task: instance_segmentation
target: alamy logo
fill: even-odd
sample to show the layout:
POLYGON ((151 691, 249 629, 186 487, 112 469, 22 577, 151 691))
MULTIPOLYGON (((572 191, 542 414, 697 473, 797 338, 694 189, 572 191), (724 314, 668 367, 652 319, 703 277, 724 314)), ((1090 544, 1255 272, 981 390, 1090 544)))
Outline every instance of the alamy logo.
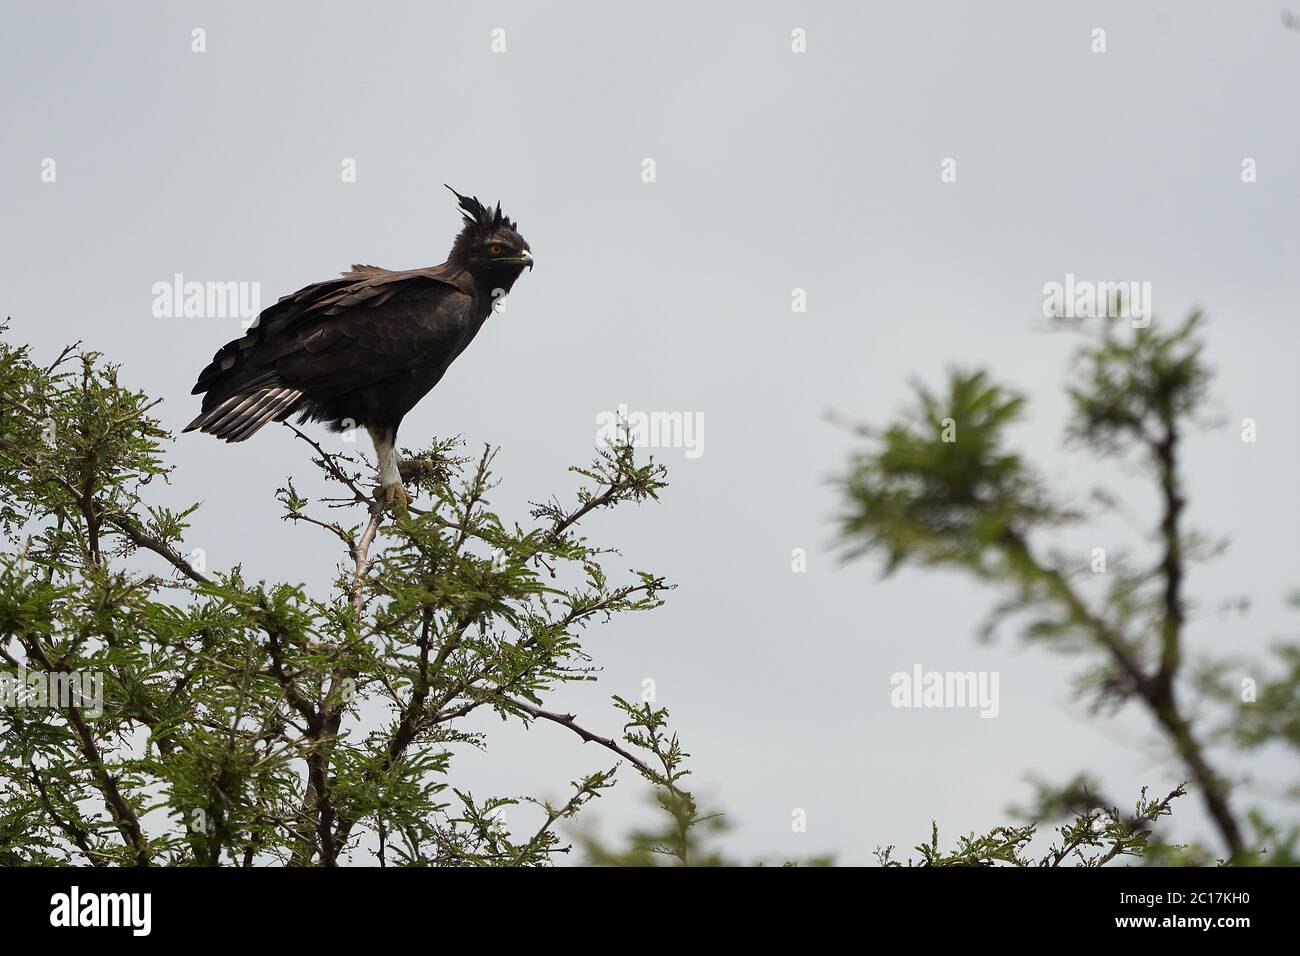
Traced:
POLYGON ((598 443, 615 444, 625 433, 632 447, 657 448, 683 448, 687 459, 699 458, 703 453, 703 412, 629 411, 627 404, 620 404, 616 411, 602 411, 596 417, 597 430, 596 439, 598 443))
POLYGON ((0 673, 0 706, 13 709, 32 708, 78 708, 94 719, 103 714, 103 676, 97 673, 29 671, 20 664, 15 673, 6 672, 0 673))
POLYGON ((891 705, 897 708, 979 708, 981 718, 995 718, 999 712, 999 672, 952 672, 924 671, 921 664, 916 663, 911 672, 899 671, 891 675, 891 705))
POLYGON ((131 927, 135 936, 148 936, 151 931, 151 893, 116 893, 82 892, 74 884, 68 893, 56 893, 51 898, 50 925, 56 927, 131 927))
POLYGON ((1151 283, 1132 281, 1101 281, 1077 280, 1073 273, 1067 273, 1064 283, 1053 281, 1044 284, 1042 292, 1044 296, 1043 317, 1072 319, 1109 317, 1131 319, 1134 328, 1147 328, 1152 318, 1151 283))
POLYGON ((153 299, 152 314, 158 318, 239 318, 246 329, 260 313, 260 282, 214 282, 186 281, 182 273, 175 273, 171 282, 161 281, 152 284, 153 299))

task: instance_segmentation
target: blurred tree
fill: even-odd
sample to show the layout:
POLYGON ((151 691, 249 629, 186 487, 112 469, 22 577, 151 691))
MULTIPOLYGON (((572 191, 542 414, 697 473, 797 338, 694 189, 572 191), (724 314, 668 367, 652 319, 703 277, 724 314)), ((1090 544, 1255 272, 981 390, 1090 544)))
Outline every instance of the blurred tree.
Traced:
MULTIPOLYGON (((1092 659, 1078 690, 1096 708, 1117 709, 1132 701, 1146 710, 1201 799, 1218 835, 1224 859, 1233 863, 1295 863, 1298 828, 1279 830, 1255 811, 1244 819, 1233 805, 1233 780, 1211 761, 1211 741, 1231 738, 1239 747, 1300 746, 1300 650, 1293 644, 1279 649, 1282 674, 1246 695, 1225 680, 1233 665, 1222 661, 1197 671, 1187 666, 1187 568, 1220 548, 1186 528, 1181 446, 1188 429, 1202 424, 1211 372, 1203 361, 1198 313, 1172 331, 1132 326, 1117 319, 1096 320, 1076 354, 1067 435, 1074 444, 1101 456, 1136 464, 1153 481, 1159 502, 1150 561, 1111 559, 1101 574, 1092 559, 1048 549, 1052 531, 1084 522, 1086 515, 1064 504, 1009 445, 1008 432, 1025 410, 1025 398, 997 384, 984 371, 952 371, 942 394, 917 386, 916 403, 903 418, 883 429, 856 427, 867 443, 840 482, 844 503, 840 526, 849 558, 879 553, 887 575, 907 564, 961 569, 1005 595, 983 632, 988 635, 1015 619, 1025 640, 1092 659), (1194 707, 1215 698, 1228 704, 1216 725, 1193 718, 1194 707)), ((1102 813, 1108 838, 1129 839, 1121 828, 1131 821, 1146 825, 1167 812, 1169 800, 1141 802, 1128 820, 1095 795, 1097 785, 1076 781, 1061 789, 1044 788, 1034 819, 1066 812, 1074 818, 1062 831, 1067 845, 1088 828, 1091 814, 1102 813)), ((925 861, 964 859, 1015 862, 1026 831, 1003 828, 943 856, 935 839, 922 853, 925 861)), ((1135 847, 1152 859, 1204 862, 1207 854, 1198 847, 1152 847, 1135 847)), ((1120 504, 1102 490, 1093 493, 1100 510, 1117 510, 1120 504)))

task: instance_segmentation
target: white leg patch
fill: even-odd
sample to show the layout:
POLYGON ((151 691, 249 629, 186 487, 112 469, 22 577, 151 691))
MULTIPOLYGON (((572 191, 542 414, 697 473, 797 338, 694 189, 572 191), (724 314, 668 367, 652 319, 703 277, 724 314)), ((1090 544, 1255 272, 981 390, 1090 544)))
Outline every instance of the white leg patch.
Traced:
POLYGON ((370 433, 376 450, 381 484, 385 487, 389 487, 401 484, 401 478, 398 466, 398 454, 394 445, 387 440, 386 436, 371 429, 370 433))

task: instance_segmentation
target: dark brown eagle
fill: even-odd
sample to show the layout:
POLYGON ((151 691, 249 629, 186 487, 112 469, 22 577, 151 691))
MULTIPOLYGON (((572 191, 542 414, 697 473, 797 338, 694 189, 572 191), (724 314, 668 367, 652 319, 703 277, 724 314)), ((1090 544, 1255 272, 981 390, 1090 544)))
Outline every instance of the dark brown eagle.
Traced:
POLYGON ((410 503, 401 478, 395 441, 402 418, 434 387, 488 319, 498 298, 509 292, 525 267, 532 269, 530 247, 498 204, 494 211, 454 191, 465 223, 443 265, 399 272, 358 264, 339 278, 310 285, 262 311, 256 324, 241 338, 224 345, 200 375, 192 393, 204 395, 201 414, 187 426, 232 442, 244 441, 266 424, 299 415, 299 422, 323 421, 335 432, 364 426, 369 431, 376 449, 382 496, 388 505, 410 503))

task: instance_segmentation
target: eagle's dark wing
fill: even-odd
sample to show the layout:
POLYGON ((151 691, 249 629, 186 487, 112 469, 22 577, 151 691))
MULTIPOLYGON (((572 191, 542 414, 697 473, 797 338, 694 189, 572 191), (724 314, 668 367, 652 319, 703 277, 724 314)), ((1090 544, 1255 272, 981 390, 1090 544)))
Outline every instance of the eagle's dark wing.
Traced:
POLYGON ((249 333, 223 347, 200 375, 193 393, 205 393, 202 412, 185 430, 199 429, 230 441, 242 441, 270 421, 282 421, 297 412, 328 419, 350 418, 355 425, 374 424, 394 415, 398 420, 436 381, 466 343, 464 334, 472 328, 473 286, 465 273, 443 267, 395 272, 371 266, 356 266, 341 278, 311 285, 265 309, 249 333), (416 370, 433 380, 420 390, 421 381, 409 382, 416 370))

